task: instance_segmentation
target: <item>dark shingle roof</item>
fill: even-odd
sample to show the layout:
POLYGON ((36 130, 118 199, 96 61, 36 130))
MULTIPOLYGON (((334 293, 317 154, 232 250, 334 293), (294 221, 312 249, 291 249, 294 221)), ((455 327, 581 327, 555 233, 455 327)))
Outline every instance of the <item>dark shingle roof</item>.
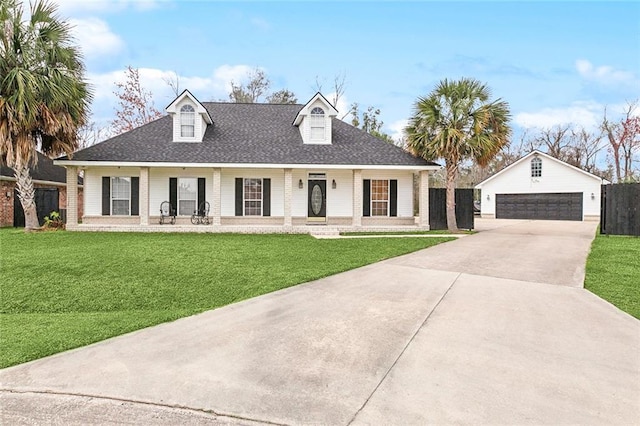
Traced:
MULTIPOLYGON (((66 183, 66 168, 59 166, 53 164, 53 160, 38 152, 37 155, 37 161, 36 165, 31 167, 30 170, 32 179, 42 181, 66 183)), ((14 170, 4 165, 0 166, 0 175, 14 178, 14 170)), ((81 178, 79 178, 79 183, 82 184, 81 178)))
POLYGON ((320 164, 355 165, 392 165, 413 166, 436 165, 419 158, 415 157, 400 148, 387 143, 337 119, 332 122, 332 145, 303 144, 299 129, 291 123, 303 105, 212 103, 203 103, 215 123, 207 127, 202 143, 172 142, 172 120, 170 116, 166 116, 126 133, 122 134, 74 154, 73 160, 86 161, 203 163, 320 164))

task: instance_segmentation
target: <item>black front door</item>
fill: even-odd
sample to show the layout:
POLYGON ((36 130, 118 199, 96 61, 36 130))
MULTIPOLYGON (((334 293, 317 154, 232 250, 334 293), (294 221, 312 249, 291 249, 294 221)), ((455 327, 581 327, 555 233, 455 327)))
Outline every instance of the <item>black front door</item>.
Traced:
POLYGON ((326 180, 308 180, 308 217, 310 221, 326 221, 326 180))

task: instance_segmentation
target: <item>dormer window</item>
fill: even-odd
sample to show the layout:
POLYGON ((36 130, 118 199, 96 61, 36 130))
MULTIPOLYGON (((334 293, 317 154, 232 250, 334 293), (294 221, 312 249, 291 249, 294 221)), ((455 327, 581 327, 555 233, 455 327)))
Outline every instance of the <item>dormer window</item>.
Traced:
POLYGON ((542 175, 542 161, 541 159, 536 157, 536 158, 532 159, 531 162, 531 176, 532 178, 541 177, 542 175))
POLYGON ((310 134, 311 140, 325 140, 325 129, 326 125, 325 118, 325 113, 323 109, 319 107, 315 107, 311 110, 310 117, 310 134))
POLYGON ((183 105, 180 110, 180 136, 183 137, 193 138, 195 135, 195 109, 190 105, 183 105))

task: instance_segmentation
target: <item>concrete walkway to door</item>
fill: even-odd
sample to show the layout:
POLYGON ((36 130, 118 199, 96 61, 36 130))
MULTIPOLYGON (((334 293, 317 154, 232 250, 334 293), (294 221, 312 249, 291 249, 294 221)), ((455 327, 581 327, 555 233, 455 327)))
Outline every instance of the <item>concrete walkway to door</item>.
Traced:
POLYGON ((640 322, 581 288, 584 264, 596 224, 579 222, 478 221, 478 227, 487 230, 439 246, 109 340, 83 348, 0 371, 2 424, 97 424, 120 423, 169 424, 571 424, 635 424, 640 417, 640 322))

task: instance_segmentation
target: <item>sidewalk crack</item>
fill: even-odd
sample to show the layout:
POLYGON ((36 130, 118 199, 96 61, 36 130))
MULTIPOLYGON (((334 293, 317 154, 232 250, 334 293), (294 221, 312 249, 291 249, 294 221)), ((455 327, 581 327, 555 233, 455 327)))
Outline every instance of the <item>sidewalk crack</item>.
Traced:
POLYGON ((437 309, 446 296, 457 281, 461 277, 462 273, 458 273, 454 279, 435 305, 415 331, 402 350, 385 373, 379 382, 372 391, 361 406, 355 413, 347 424, 347 425, 351 425, 373 396, 397 364, 399 360, 404 354, 419 332, 425 325, 432 315, 437 309))

